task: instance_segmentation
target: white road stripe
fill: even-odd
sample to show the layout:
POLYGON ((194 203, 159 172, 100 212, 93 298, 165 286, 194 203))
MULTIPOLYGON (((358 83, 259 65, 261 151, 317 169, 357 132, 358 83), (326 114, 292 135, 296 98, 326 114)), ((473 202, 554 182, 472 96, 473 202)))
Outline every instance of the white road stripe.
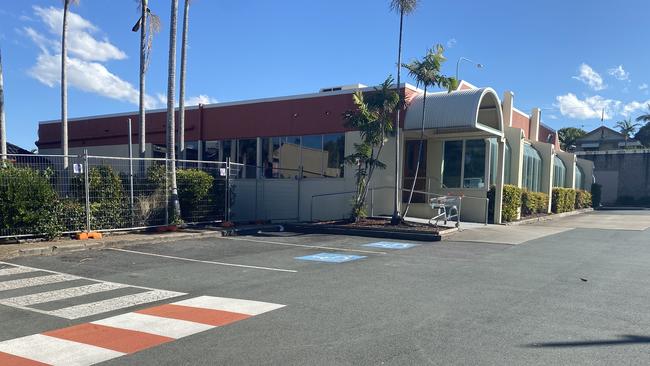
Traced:
POLYGON ((76 280, 80 278, 75 276, 70 275, 60 274, 56 274, 54 275, 50 275, 20 279, 0 282, 0 291, 4 291, 40 285, 49 284, 67 281, 76 280))
POLYGON ((76 319, 111 311, 166 299, 186 295, 184 293, 160 290, 152 290, 146 292, 118 297, 105 300, 82 304, 45 312, 48 314, 69 319, 76 319))
POLYGON ((92 322, 94 324, 107 326, 148 333, 177 339, 208 330, 216 327, 210 325, 187 321, 161 317, 136 313, 129 313, 92 322))
POLYGON ((278 242, 272 241, 243 238, 227 237, 223 237, 220 239, 243 241, 260 243, 277 245, 315 249, 329 250, 336 251, 351 252, 384 255, 388 253, 380 251, 360 250, 354 249, 342 248, 323 246, 316 246, 300 244, 288 243, 278 242))
POLYGON ((296 270, 292 270, 276 268, 247 265, 229 263, 210 261, 200 260, 188 258, 172 256, 165 255, 145 252, 122 249, 114 248, 107 248, 109 250, 145 255, 158 257, 179 260, 193 262, 216 265, 236 267, 253 269, 273 271, 294 273, 298 272, 296 270))
POLYGON ((0 351, 25 358, 41 362, 52 365, 60 365, 73 366, 90 365, 125 355, 123 353, 99 347, 47 336, 41 334, 37 334, 6 341, 0 343, 0 351))
POLYGON ((173 304, 178 305, 224 311, 250 315, 252 316, 257 315, 284 307, 285 305, 263 302, 247 300, 228 298, 205 296, 201 296, 199 297, 193 298, 173 303, 173 304))
POLYGON ((54 301, 67 299, 85 295, 108 291, 123 288, 129 287, 129 285, 109 283, 95 283, 95 284, 50 291, 27 295, 3 299, 0 299, 0 304, 11 306, 27 306, 54 301))
POLYGON ((35 270, 33 269, 22 267, 13 267, 9 268, 6 268, 0 269, 0 276, 10 275, 24 273, 35 272, 35 270))

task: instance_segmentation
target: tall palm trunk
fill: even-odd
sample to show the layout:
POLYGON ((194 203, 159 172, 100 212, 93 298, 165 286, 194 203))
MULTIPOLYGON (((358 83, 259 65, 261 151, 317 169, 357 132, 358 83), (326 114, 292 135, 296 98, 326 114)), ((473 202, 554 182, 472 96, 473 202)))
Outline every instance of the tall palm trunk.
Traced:
POLYGON ((4 98, 3 79, 2 58, 1 49, 0 52, 0 158, 2 161, 3 166, 7 156, 7 148, 6 131, 6 127, 4 107, 4 98))
MULTIPOLYGON (((147 36, 147 16, 148 0, 141 0, 141 7, 140 30, 140 61, 139 84, 139 142, 139 156, 141 159, 145 158, 146 152, 146 123, 145 100, 145 76, 146 72, 147 36)), ((144 170, 144 165, 141 160, 141 170, 144 170)))
POLYGON ((180 210, 176 178, 175 126, 175 104, 174 100, 175 88, 176 52, 177 15, 178 11, 178 0, 171 0, 170 40, 169 45, 168 80, 167 103, 167 153, 171 183, 171 205, 173 212, 172 219, 175 221, 180 218, 180 210))
POLYGON ((61 44, 62 48, 61 57, 61 136, 62 152, 64 156, 63 161, 64 169, 68 168, 69 161, 67 156, 69 152, 68 149, 68 131, 67 108, 67 78, 66 74, 67 52, 66 46, 67 30, 68 26, 67 22, 67 18, 70 0, 65 0, 64 3, 63 22, 62 29, 62 40, 61 44))
POLYGON ((185 92, 186 70, 186 61, 188 30, 189 24, 188 24, 190 0, 184 0, 184 12, 182 36, 181 55, 179 95, 179 132, 178 136, 179 152, 180 159, 186 159, 185 142, 185 92))
POLYGON ((421 130, 419 146, 418 157, 414 176, 410 191, 409 196, 406 207, 404 211, 403 217, 406 217, 411 204, 412 198, 417 180, 419 172, 420 163, 422 156, 425 129, 426 109, 427 86, 425 84, 424 88, 423 103, 422 111, 421 130))
POLYGON ((400 139, 400 116, 402 105, 402 98, 400 90, 401 81, 402 49, 403 26, 404 12, 403 7, 400 12, 399 40, 398 49, 397 72, 397 91, 401 102, 398 105, 396 116, 396 121, 394 126, 395 130, 395 168, 394 209, 391 220, 391 224, 395 225, 401 222, 400 210, 401 196, 400 188, 401 184, 400 177, 401 162, 400 139))

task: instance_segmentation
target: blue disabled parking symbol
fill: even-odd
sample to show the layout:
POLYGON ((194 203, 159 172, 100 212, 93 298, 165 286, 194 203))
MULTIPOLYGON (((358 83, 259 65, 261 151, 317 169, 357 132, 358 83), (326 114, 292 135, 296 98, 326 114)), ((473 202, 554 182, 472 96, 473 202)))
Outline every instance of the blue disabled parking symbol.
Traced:
POLYGON ((365 256, 353 255, 341 253, 326 253, 324 252, 311 255, 304 256, 298 257, 294 258, 300 260, 334 263, 340 263, 352 261, 362 259, 367 257, 365 256))
POLYGON ((365 244, 362 246, 379 248, 386 249, 394 249, 398 250, 411 248, 417 246, 418 244, 403 243, 395 242, 385 242, 381 241, 383 242, 377 242, 373 243, 365 244))

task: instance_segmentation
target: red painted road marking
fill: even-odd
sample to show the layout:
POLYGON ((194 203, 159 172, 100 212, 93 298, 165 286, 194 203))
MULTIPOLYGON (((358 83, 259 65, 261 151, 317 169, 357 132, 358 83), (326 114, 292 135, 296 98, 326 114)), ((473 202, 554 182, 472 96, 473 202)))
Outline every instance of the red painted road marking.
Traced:
POLYGON ((47 364, 32 360, 2 352, 0 352, 0 365, 23 366, 50 366, 47 364))
POLYGON ((243 314, 219 310, 208 309, 170 304, 167 304, 146 309, 135 312, 137 313, 157 316, 167 318, 189 321, 216 326, 221 326, 245 319, 249 318, 250 315, 243 314))
POLYGON ((70 327, 43 333, 45 335, 109 349, 124 353, 132 353, 172 341, 175 339, 137 331, 128 330, 95 324, 86 323, 70 327))

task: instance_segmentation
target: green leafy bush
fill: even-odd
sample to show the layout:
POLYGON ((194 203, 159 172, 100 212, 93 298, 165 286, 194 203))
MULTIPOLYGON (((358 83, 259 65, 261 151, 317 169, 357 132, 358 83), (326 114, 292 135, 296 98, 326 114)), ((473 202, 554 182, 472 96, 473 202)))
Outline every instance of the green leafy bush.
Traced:
POLYGON ((579 209, 588 208, 592 206, 592 196, 590 192, 583 190, 576 190, 575 207, 577 209, 579 209))
POLYGON ((507 222, 516 220, 518 215, 518 211, 521 206, 522 202, 522 189, 516 186, 512 185, 504 185, 503 190, 502 213, 502 221, 507 222))
POLYGON ((59 236, 64 229, 59 221, 56 211, 59 204, 58 197, 51 185, 47 176, 30 168, 21 168, 9 166, 0 169, 0 233, 5 232, 9 234, 28 234, 37 233, 42 234, 49 239, 59 236))
POLYGON ((127 200, 121 180, 118 174, 110 166, 99 166, 89 169, 89 179, 91 226, 91 230, 122 228, 126 226, 130 214, 127 200))
POLYGON ((181 169, 177 171, 177 180, 179 200, 181 211, 181 218, 186 221, 202 221, 209 218, 210 200, 211 192, 213 188, 214 178, 206 172, 196 169, 181 169))
POLYGON ((602 189, 602 185, 595 183, 593 183, 591 187, 592 201, 593 207, 598 207, 601 205, 602 189))
POLYGON ((574 210, 575 206, 576 194, 576 190, 568 188, 561 188, 557 187, 553 188, 552 195, 552 213, 559 213, 568 212, 574 210))
POLYGON ((522 216, 529 216, 537 214, 543 214, 547 213, 548 203, 549 198, 547 194, 540 192, 532 192, 527 190, 522 192, 522 216))

